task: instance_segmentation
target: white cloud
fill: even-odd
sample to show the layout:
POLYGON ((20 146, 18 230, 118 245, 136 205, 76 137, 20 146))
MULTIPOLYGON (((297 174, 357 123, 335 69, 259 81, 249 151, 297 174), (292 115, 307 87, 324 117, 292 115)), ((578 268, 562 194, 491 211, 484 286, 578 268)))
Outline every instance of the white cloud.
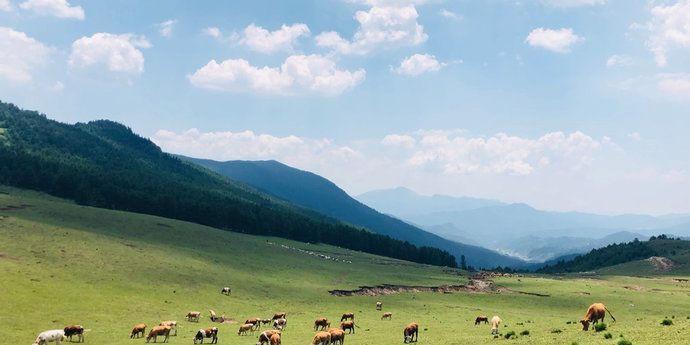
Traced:
POLYGON ((205 35, 215 38, 220 38, 221 36, 221 32, 219 28, 215 27, 207 27, 201 32, 205 35))
POLYGON ((401 146, 405 147, 410 148, 414 147, 417 141, 414 137, 407 135, 392 134, 384 137, 381 141, 382 144, 386 146, 401 146))
POLYGON ((631 132, 633 133, 629 133, 628 136, 629 138, 635 141, 639 141, 641 140, 641 136, 639 132, 631 132))
POLYGON ((32 80, 32 75, 35 69, 44 65, 48 62, 52 49, 46 46, 42 43, 22 32, 16 31, 11 28, 5 27, 0 27, 0 78, 14 82, 27 82, 32 80))
POLYGON ((69 60, 70 65, 80 67, 94 67, 103 66, 112 72, 135 74, 141 74, 144 70, 144 55, 140 49, 151 47, 150 43, 142 36, 139 37, 132 34, 123 34, 97 33, 89 37, 83 37, 73 42, 72 46, 72 50, 69 60))
POLYGON ((566 8, 575 7, 587 6, 602 5, 606 3, 606 0, 541 0, 542 3, 549 6, 566 8))
POLYGON ((310 30, 306 24, 298 23, 290 26, 282 25, 280 29, 273 31, 269 31, 252 23, 244 29, 240 43, 255 51, 263 53, 270 53, 280 51, 293 52, 296 41, 301 37, 310 35, 310 30))
POLYGON ((666 6, 662 5, 654 6, 651 11, 652 19, 646 26, 650 33, 650 37, 646 43, 654 55, 657 66, 666 66, 668 50, 673 47, 690 48, 690 0, 681 0, 674 4, 666 6))
POLYGON ((403 7, 389 6, 375 6, 366 11, 356 11, 355 18, 360 25, 351 42, 343 38, 336 32, 331 31, 319 34, 315 39, 318 46, 329 48, 336 52, 343 54, 355 54, 364 55, 376 49, 401 46, 416 46, 426 41, 428 37, 423 28, 417 21, 418 14, 416 9, 413 5, 401 6, 403 7))
POLYGON ((607 67, 624 66, 632 66, 634 62, 633 58, 630 57, 625 55, 611 55, 607 60, 607 64, 606 62, 607 67))
POLYGON ((67 0, 26 0, 18 6, 25 10, 29 10, 40 15, 53 16, 60 18, 71 19, 84 20, 85 16, 84 9, 80 6, 71 6, 67 0))
POLYGON ((64 90, 65 86, 61 81, 56 81, 51 88, 51 90, 58 92, 59 92, 64 90))
POLYGON ((172 36, 173 30, 178 20, 170 19, 158 24, 159 29, 159 33, 164 37, 169 38, 172 36))
POLYGON ((401 61, 400 66, 394 69, 395 72, 402 75, 415 76, 428 72, 433 72, 438 71, 446 65, 444 63, 440 63, 433 55, 423 54, 415 54, 401 61))
POLYGON ((450 11, 444 8, 439 12, 441 16, 448 18, 455 19, 462 19, 462 16, 457 14, 457 13, 450 11))
POLYGON ((572 28, 552 29, 538 28, 531 31, 525 40, 529 44, 532 46, 539 47, 559 53, 566 53, 570 52, 570 47, 583 39, 573 33, 572 28))
POLYGON ((659 89, 667 96, 680 101, 690 102, 690 74, 684 74, 678 73, 676 74, 660 74, 657 76, 659 89))
POLYGON ((9 0, 0 0, 0 11, 9 12, 13 10, 13 8, 9 0))
POLYGON ((318 55, 294 55, 287 58, 280 67, 255 67, 243 59, 230 59, 219 63, 213 60, 188 77, 192 85, 200 88, 234 92, 259 92, 284 95, 292 95, 304 93, 313 93, 325 95, 337 95, 355 86, 364 80, 366 72, 362 69, 351 71, 338 69, 334 61, 326 57, 318 55))

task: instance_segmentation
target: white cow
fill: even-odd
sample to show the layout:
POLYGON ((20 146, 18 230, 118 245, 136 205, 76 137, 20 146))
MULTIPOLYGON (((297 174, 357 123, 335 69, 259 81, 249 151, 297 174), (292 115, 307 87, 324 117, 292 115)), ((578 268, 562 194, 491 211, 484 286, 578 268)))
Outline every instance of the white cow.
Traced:
POLYGON ((287 320, 285 318, 281 318, 273 321, 273 329, 278 330, 283 330, 285 329, 287 324, 287 320))
POLYGON ((65 334, 63 329, 57 329, 45 331, 40 333, 32 345, 44 345, 50 342, 55 341, 57 345, 61 344, 61 341, 66 340, 65 334))
POLYGON ((499 329, 499 326, 502 321, 498 316, 493 316, 491 320, 491 326, 492 334, 498 334, 499 332, 498 327, 499 329))

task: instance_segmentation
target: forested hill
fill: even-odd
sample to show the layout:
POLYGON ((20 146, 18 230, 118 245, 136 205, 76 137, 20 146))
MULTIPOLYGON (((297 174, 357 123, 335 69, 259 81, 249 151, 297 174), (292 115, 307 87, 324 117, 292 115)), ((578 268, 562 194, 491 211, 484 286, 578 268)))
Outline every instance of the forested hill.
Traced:
POLYGON ((594 249, 587 254, 583 255, 579 255, 569 260, 559 260, 554 264, 545 266, 536 271, 540 273, 560 273, 583 272, 592 271, 607 267, 649 258, 655 256, 669 257, 672 259, 675 257, 686 257, 690 252, 690 241, 669 238, 663 234, 658 237, 654 236, 648 241, 642 241, 636 240, 626 243, 614 244, 598 249, 594 249))
POLYGON ((464 255, 466 265, 482 268, 501 266, 518 267, 525 264, 523 261, 483 248, 455 242, 423 230, 390 216, 378 212, 351 197, 334 183, 323 177, 310 172, 297 169, 275 161, 229 161, 221 162, 180 156, 180 158, 199 164, 229 178, 246 183, 256 188, 293 203, 357 226, 362 226, 375 232, 418 245, 430 246, 446 250, 461 260, 464 255))
POLYGON ((411 244, 355 227, 277 199, 242 183, 230 180, 165 153, 150 141, 135 134, 128 128, 112 121, 102 120, 72 125, 56 122, 37 112, 22 110, 13 105, 0 102, 0 184, 42 191, 86 205, 143 213, 188 221, 238 232, 283 237, 305 242, 325 243, 376 254, 422 263, 446 266, 456 266, 455 258, 448 252, 429 247, 417 247, 411 244))

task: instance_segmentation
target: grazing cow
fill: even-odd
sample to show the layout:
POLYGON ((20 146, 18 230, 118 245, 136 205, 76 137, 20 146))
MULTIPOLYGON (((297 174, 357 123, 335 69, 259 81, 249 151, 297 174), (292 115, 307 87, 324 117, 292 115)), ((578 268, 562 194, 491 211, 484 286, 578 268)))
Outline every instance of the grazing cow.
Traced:
POLYGON ((263 325, 267 325, 271 323, 272 320, 268 319, 261 319, 260 321, 263 325))
POLYGON ((381 320, 388 319, 388 320, 392 320, 392 313, 390 312, 385 312, 384 314, 383 312, 383 316, 382 314, 381 320))
POLYGON ((349 319, 354 321, 354 313, 350 312, 343 314, 340 321, 348 320, 349 319))
POLYGON ((193 321, 198 322, 200 318, 201 312, 197 311, 191 311, 186 314, 187 321, 193 321))
POLYGON ((58 329, 54 330, 50 330, 42 332, 38 335, 33 345, 44 345, 50 342, 56 342, 57 345, 60 345, 61 341, 66 340, 64 330, 62 329, 58 329))
POLYGON ((243 335, 241 334, 247 335, 247 332, 249 332, 253 333, 254 329, 254 325, 252 324, 242 324, 239 329, 238 331, 238 335, 243 335))
POLYGON ((134 325, 134 326, 130 334, 130 338, 134 338, 136 334, 136 336, 137 338, 142 337, 144 336, 146 328, 147 327, 146 324, 141 323, 134 325))
POLYGON ((274 315, 271 319, 271 321, 279 319, 286 319, 287 312, 278 312, 274 314, 274 315))
POLYGON ((221 290, 221 294, 224 294, 228 296, 231 294, 231 288, 229 287, 223 287, 221 290))
POLYGON ((583 326, 583 331, 588 331, 590 323, 596 324, 600 320, 603 322, 607 311, 615 323, 615 318, 605 306, 604 304, 600 303, 595 303, 590 305, 586 313, 580 321, 583 326))
POLYGON ((258 330, 260 327, 261 323, 261 319, 254 317, 252 317, 246 320, 245 320, 244 324, 252 324, 254 330, 258 330))
POLYGON ((174 330, 174 332, 173 336, 177 336, 177 322, 175 321, 169 320, 167 321, 163 321, 159 323, 159 326, 167 326, 171 328, 171 330, 174 330))
POLYGON ((312 345, 330 345, 331 338, 331 334, 328 332, 323 331, 316 333, 316 334, 311 344, 312 345))
POLYGON ((202 345, 203 343, 203 339, 206 338, 212 338, 211 343, 212 344, 217 344, 218 340, 217 336, 218 332, 218 328, 216 327, 210 327, 203 329, 199 329, 195 336, 194 340, 194 344, 198 344, 197 343, 198 340, 202 345))
POLYGON ((355 333, 355 326, 354 321, 350 320, 346 321, 341 322, 341 329, 344 331, 349 329, 350 330, 349 333, 355 333))
POLYGON ((493 316, 490 322, 491 322, 491 326, 492 334, 497 334, 499 333, 498 329, 500 324, 502 321, 499 316, 493 316))
POLYGON ((154 326, 150 331, 147 337, 146 338, 146 342, 148 343, 152 337, 154 344, 157 340, 157 336, 165 336, 164 343, 169 341, 168 340, 170 335, 171 327, 169 326, 154 326))
POLYGON ((209 310, 210 315, 210 319, 213 323, 214 322, 224 323, 225 319, 224 315, 220 316, 217 316, 214 310, 209 310))
POLYGON ((72 337, 77 334, 78 338, 77 342, 84 342, 84 328, 80 325, 69 325, 64 328, 65 337, 71 342, 72 342, 72 337))
POLYGON ((382 302, 376 302, 376 310, 381 311, 382 309, 382 302))
POLYGON ((273 334, 270 338, 270 345, 281 345, 281 335, 276 333, 277 334, 273 334))
POLYGON ((335 344, 338 345, 342 345, 344 344, 345 332, 341 329, 335 328, 331 328, 327 331, 331 334, 331 345, 335 344))
POLYGON ((488 324, 489 322, 488 318, 489 317, 481 315, 483 316, 477 316, 475 320, 475 326, 480 324, 481 322, 485 322, 483 323, 488 324))
POLYGON ((314 322, 314 329, 315 331, 319 330, 320 327, 322 331, 323 330, 326 330, 331 325, 327 318, 320 317, 322 318, 317 318, 314 322))
POLYGON ((413 322, 407 325, 404 329, 403 336, 404 334, 404 343, 413 342, 417 342, 418 338, 418 329, 419 327, 417 323, 413 322))
POLYGON ((283 330, 285 329, 287 324, 287 320, 285 318, 281 318, 273 321, 273 329, 279 330, 283 330))
POLYGON ((271 337, 275 334, 281 335, 281 331, 277 330, 268 330, 264 331, 260 334, 256 345, 258 345, 269 344, 270 342, 271 337))

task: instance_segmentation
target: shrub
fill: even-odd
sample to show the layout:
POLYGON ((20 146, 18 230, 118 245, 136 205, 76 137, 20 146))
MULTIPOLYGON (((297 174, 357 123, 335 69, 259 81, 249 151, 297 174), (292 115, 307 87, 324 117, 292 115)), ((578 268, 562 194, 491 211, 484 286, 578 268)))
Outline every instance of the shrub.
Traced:
POLYGON ((632 342, 626 339, 620 339, 617 343, 617 345, 632 345, 632 342))
POLYGON ((600 332, 605 330, 607 329, 607 325, 606 324, 602 322, 603 323, 598 323, 594 325, 594 328, 596 332, 600 332))
POLYGON ((505 339, 510 339, 511 337, 515 337, 516 334, 515 331, 510 331, 508 332, 504 335, 505 339))
POLYGON ((664 319, 661 323, 661 325, 668 326, 673 325, 673 321, 670 319, 664 319))
POLYGON ((556 333, 561 333, 562 331, 562 330, 555 328, 551 330, 551 333, 558 334, 556 333))
POLYGON ((573 343, 572 341, 570 345, 579 345, 577 341, 573 341, 573 343))
POLYGON ((570 325, 571 323, 572 325, 572 321, 567 321, 566 324, 570 325))
POLYGON ((613 335, 611 333, 607 332, 608 333, 604 334, 604 338, 607 339, 612 339, 613 335))
POLYGON ((520 334, 520 335, 525 336, 530 334, 530 331, 528 330, 523 330, 520 334))

